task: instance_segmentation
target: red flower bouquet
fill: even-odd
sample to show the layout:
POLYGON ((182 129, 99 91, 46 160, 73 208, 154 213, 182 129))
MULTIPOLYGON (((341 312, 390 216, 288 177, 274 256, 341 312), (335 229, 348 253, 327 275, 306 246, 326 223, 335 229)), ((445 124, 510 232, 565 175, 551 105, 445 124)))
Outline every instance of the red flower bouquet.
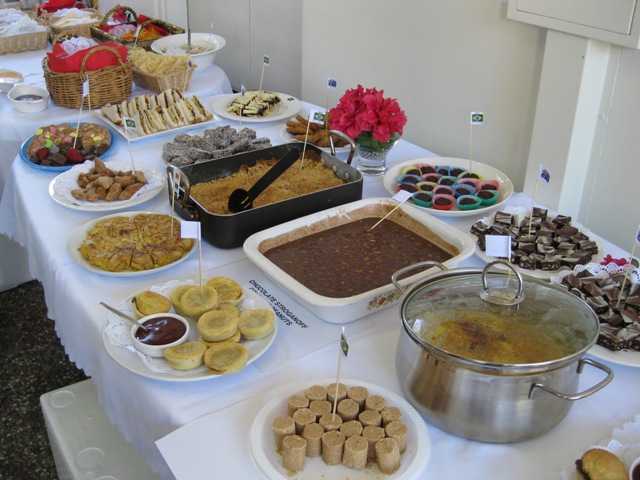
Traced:
POLYGON ((352 138, 360 145, 377 150, 381 150, 394 144, 402 134, 407 121, 406 115, 399 105, 396 99, 384 98, 384 91, 373 88, 364 89, 361 85, 354 89, 347 90, 341 98, 337 106, 330 110, 328 116, 330 128, 343 132, 352 138))

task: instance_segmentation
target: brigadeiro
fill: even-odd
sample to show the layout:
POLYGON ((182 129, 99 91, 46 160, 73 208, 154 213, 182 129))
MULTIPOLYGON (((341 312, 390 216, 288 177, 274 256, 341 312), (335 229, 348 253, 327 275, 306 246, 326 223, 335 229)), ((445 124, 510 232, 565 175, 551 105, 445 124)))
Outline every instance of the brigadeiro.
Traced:
POLYGON ((455 202, 455 198, 453 195, 439 194, 435 194, 433 200, 432 205, 434 209, 441 210, 451 210, 455 202))
POLYGON ((424 191, 432 192, 438 185, 437 183, 429 182, 421 182, 417 184, 416 185, 416 186, 419 190, 424 191))
POLYGON ((482 203, 481 199, 474 195, 463 195, 457 198, 456 202, 458 206, 461 210, 473 210, 478 208, 482 203))
POLYGON ((465 195, 474 195, 476 192, 476 190, 472 185, 468 184, 458 184, 454 186, 455 194, 455 196, 458 197, 465 195))
POLYGON ((411 198, 414 203, 419 206, 426 208, 431 208, 433 199, 434 196, 432 192, 424 191, 420 191, 412 194, 411 198))
POLYGON ((481 200, 483 206, 487 206, 492 205, 497 201, 499 194, 498 190, 482 190, 475 193, 481 200))

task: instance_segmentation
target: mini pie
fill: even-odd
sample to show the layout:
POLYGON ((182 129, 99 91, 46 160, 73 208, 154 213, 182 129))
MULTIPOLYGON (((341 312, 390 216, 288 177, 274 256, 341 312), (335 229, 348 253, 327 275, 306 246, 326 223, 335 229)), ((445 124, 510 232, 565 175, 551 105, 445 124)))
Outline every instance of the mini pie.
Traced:
POLYGON ((234 305, 238 305, 242 300, 244 296, 243 288, 235 280, 225 277, 214 277, 207 282, 207 285, 215 288, 219 295, 219 303, 228 303, 234 305))
POLYGON ((238 320, 238 327, 243 337, 249 340, 254 340, 263 338, 273 332, 275 325, 275 313, 270 309, 265 308, 263 309, 258 309, 250 310, 241 314, 238 320))
POLYGON ((180 301, 181 297, 192 285, 183 285, 176 288, 171 292, 170 297, 171 302, 176 312, 180 315, 187 315, 183 312, 180 301))
POLYGON ((204 358, 204 363, 211 372, 215 374, 222 375, 236 373, 242 370, 245 366, 248 360, 248 351, 244 344, 232 342, 222 342, 217 344, 210 346, 205 353, 204 358))
POLYGON ((198 320, 197 324, 197 328, 203 340, 207 342, 217 342, 225 340, 231 337, 237 332, 238 318, 233 316, 233 314, 224 310, 211 310, 202 314, 198 320))
POLYGON ((240 333, 237 329, 236 332, 230 337, 224 340, 216 342, 209 342, 200 337, 200 341, 206 345, 208 347, 215 345, 219 343, 228 342, 240 342, 241 340, 241 335, 240 333))
POLYGON ((192 286, 184 292, 180 298, 180 306, 183 312, 189 316, 198 316, 198 317, 209 310, 216 308, 218 301, 218 293, 214 288, 206 285, 202 285, 200 286, 192 286))
POLYGON ((164 356, 171 367, 177 370, 187 370, 196 368, 203 364, 205 354, 207 347, 204 343, 195 341, 190 341, 177 346, 166 348, 164 351, 164 356))
POLYGON ((160 294, 149 290, 146 290, 139 293, 133 297, 132 302, 135 314, 140 318, 149 315, 157 313, 167 313, 171 308, 171 302, 167 298, 160 294))

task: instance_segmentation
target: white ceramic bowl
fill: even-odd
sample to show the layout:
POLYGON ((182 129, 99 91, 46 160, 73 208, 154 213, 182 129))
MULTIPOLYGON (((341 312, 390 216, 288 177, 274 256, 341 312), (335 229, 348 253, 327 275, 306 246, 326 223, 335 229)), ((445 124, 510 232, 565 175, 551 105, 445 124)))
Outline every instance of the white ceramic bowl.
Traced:
POLYGON ((188 339, 190 330, 189 322, 182 316, 171 313, 159 313, 146 316, 140 319, 138 323, 143 324, 147 321, 166 317, 172 318, 181 322, 186 328, 184 334, 176 340, 169 343, 158 345, 152 345, 142 342, 136 338, 135 334, 139 327, 135 325, 132 326, 131 333, 132 342, 135 348, 142 353, 151 357, 163 357, 163 351, 167 348, 179 345, 188 339))
MULTIPOLYGON (((199 67, 195 72, 198 72, 214 63, 217 52, 225 46, 226 42, 224 38, 214 34, 202 33, 191 33, 191 43, 192 47, 202 47, 210 50, 203 53, 199 53, 191 54, 192 62, 199 67)), ((154 41, 151 45, 151 49, 157 53, 163 54, 172 53, 172 49, 180 49, 186 53, 187 45, 188 41, 186 33, 167 36, 154 41)))
POLYGON ((8 97, 14 109, 20 112, 27 113, 37 113, 46 109, 49 101, 49 94, 47 90, 43 88, 22 83, 18 83, 8 92, 8 97), (20 100, 21 97, 30 96, 34 96, 42 97, 39 99, 26 99, 20 100))
POLYGON ((17 84, 24 80, 24 75, 20 72, 3 68, 0 67, 0 93, 6 94, 17 84))
MULTIPOLYGON (((279 244, 303 238, 311 233, 325 230, 334 226, 367 217, 378 217, 398 205, 396 201, 386 198, 370 198, 335 207, 272 227, 251 235, 244 243, 243 247, 248 258, 262 270, 267 276, 294 296, 311 311, 324 320, 331 323, 347 323, 395 304, 403 297, 391 282, 391 275, 388 284, 350 297, 338 298, 329 297, 318 294, 291 276, 266 257, 263 252, 279 244)), ((443 263, 447 268, 455 268, 460 261, 473 255, 475 248, 475 242, 470 236, 440 220, 415 208, 403 204, 394 215, 394 220, 406 228, 416 231, 429 231, 439 237, 442 242, 454 246, 459 253, 443 263)), ((417 273, 401 280, 402 285, 409 285, 429 274, 440 270, 434 267, 426 272, 417 273)), ((386 255, 394 255, 392 250, 386 255)))

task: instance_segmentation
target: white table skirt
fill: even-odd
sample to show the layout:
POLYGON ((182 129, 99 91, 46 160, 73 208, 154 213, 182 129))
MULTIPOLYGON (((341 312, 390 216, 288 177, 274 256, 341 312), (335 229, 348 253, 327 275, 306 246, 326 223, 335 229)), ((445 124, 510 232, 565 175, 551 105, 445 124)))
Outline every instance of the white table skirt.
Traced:
MULTIPOLYGON (((173 475, 155 443, 180 427, 217 411, 222 415, 251 416, 255 412, 242 410, 239 402, 274 391, 276 387, 295 382, 302 384, 312 378, 326 378, 335 374, 336 360, 330 340, 311 351, 300 351, 295 340, 300 331, 280 323, 277 340, 266 354, 239 374, 196 382, 170 382, 141 377, 121 367, 108 355, 103 345, 102 334, 107 314, 97 303, 101 301, 116 305, 135 292, 176 279, 194 278, 198 273, 198 256, 194 255, 169 270, 136 277, 113 277, 93 274, 76 265, 66 253, 66 242, 72 231, 100 215, 67 209, 49 199, 48 186, 55 175, 34 169, 16 157, 11 169, 0 205, 0 233, 15 239, 27 248, 31 272, 43 283, 50 317, 56 321, 56 330, 71 360, 93 378, 102 404, 109 418, 147 459, 154 470, 169 480, 173 475)), ((599 441, 640 408, 640 369, 615 365, 616 379, 604 391, 576 404, 562 426, 540 439, 515 445, 497 446, 465 441, 432 428, 433 454, 423 478, 462 478, 463 467, 476 463, 479 478, 513 478, 504 465, 512 466, 523 473, 516 478, 534 478, 533 473, 553 472, 586 447, 599 441), (624 405, 612 409, 616 399, 626 399, 624 405)), ((397 305, 347 325, 354 347, 362 349, 363 355, 350 354, 343 377, 360 379, 399 392, 393 361, 399 326, 397 305)), ((320 321, 266 279, 260 271, 247 261, 241 248, 221 250, 204 243, 202 254, 204 275, 241 276, 244 285, 254 278, 313 327, 309 331, 339 339, 340 326, 320 321)), ((229 446, 223 453, 210 452, 205 462, 218 465, 230 465, 227 478, 259 478, 251 463, 246 444, 247 430, 209 432, 212 438, 229 446)), ((160 154, 162 144, 171 138, 165 137, 135 143, 132 147, 138 161, 161 169, 160 154)), ((391 164, 434 154, 401 140, 388 157, 391 164)), ((364 197, 390 196, 382 186, 382 178, 364 177, 364 197)), ((274 144, 282 143, 279 123, 252 124, 259 136, 268 135, 274 144)), ((163 193, 136 208, 140 210, 170 212, 167 196, 163 193)), ((446 221, 467 232, 475 217, 446 221)), ((113 158, 128 159, 127 142, 118 142, 113 158)), ((532 200, 519 193, 508 203, 529 206, 532 200)), ((581 386, 589 385, 597 375, 589 370, 581 377, 581 386)), ((480 265, 481 261, 473 255, 464 265, 480 265)), ((607 243, 608 251, 621 256, 625 253, 607 243)), ((209 106, 214 98, 203 98, 209 106)), ((200 478, 182 474, 179 478, 200 478)))

